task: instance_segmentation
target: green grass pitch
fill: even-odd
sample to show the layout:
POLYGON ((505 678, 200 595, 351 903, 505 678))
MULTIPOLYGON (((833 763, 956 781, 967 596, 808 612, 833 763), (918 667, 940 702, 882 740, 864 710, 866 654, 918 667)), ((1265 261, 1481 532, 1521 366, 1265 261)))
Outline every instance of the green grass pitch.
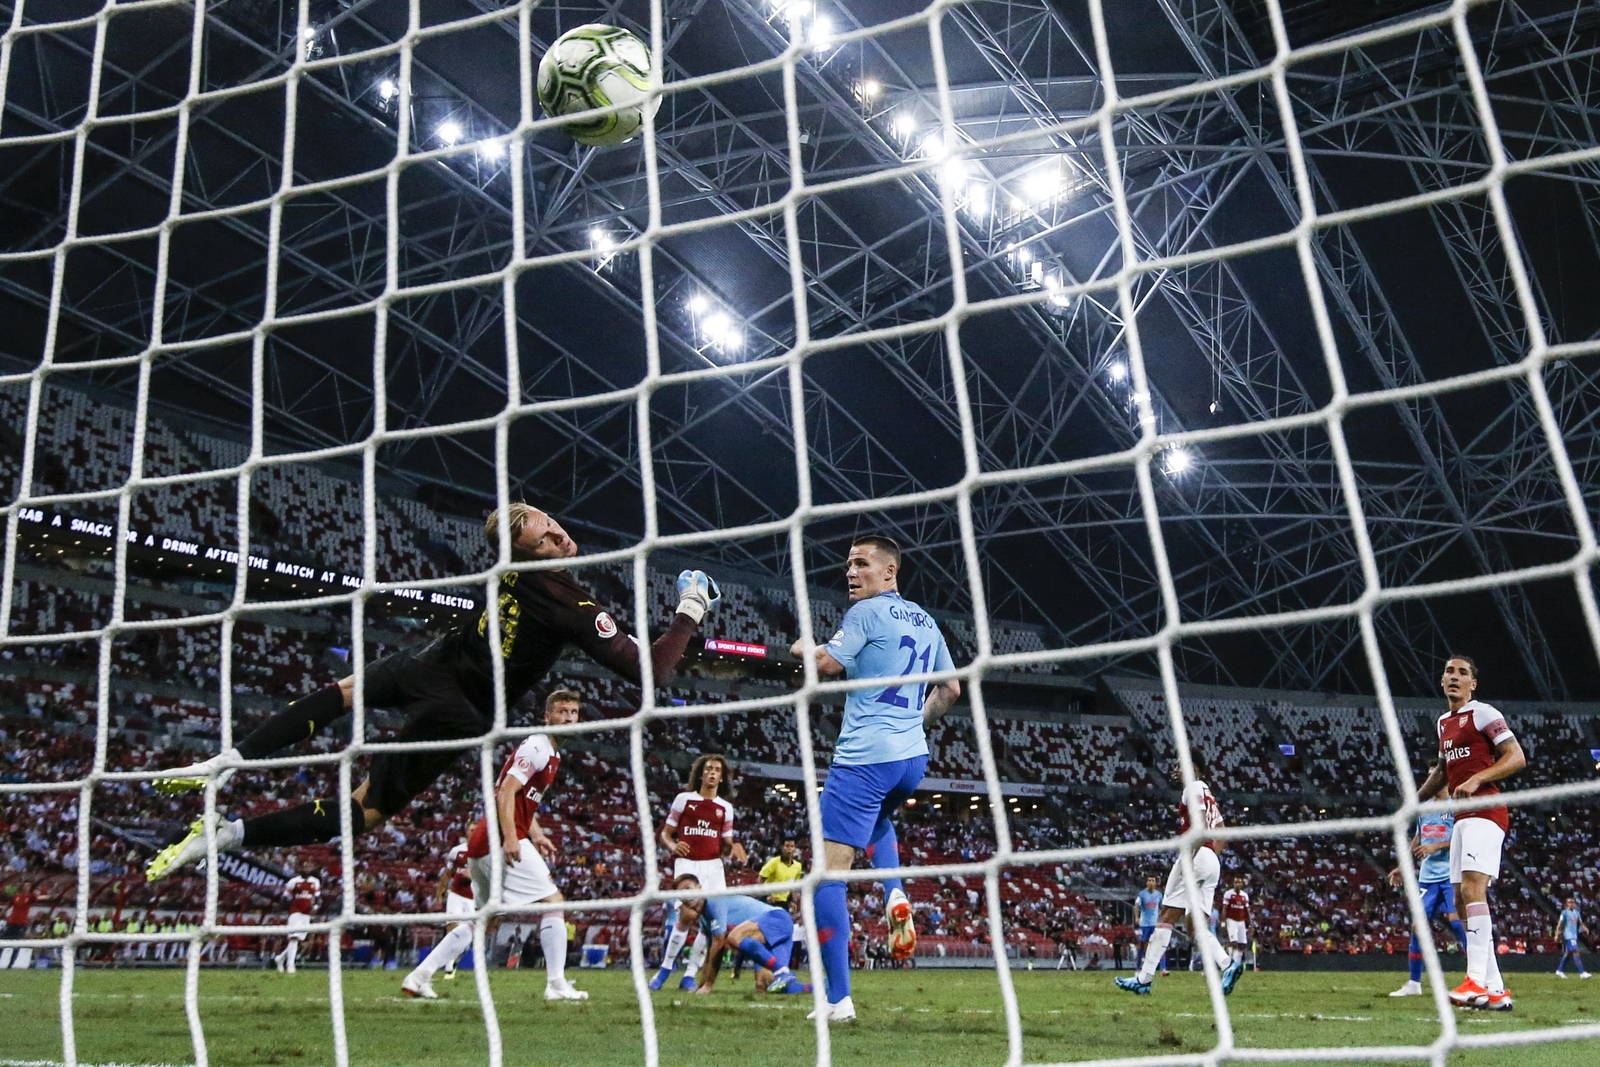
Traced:
MULTIPOLYGON (((1205 1051, 1215 1043, 1212 1014, 1201 976, 1180 973, 1157 981, 1155 995, 1139 998, 1113 989, 1109 973, 1017 973, 1016 978, 1027 1063, 1205 1051)), ((854 988, 861 1019, 834 1029, 834 1062, 879 1067, 974 1067, 1006 1061, 1005 1021, 994 972, 925 970, 858 974, 854 988)), ((1439 1033, 1430 998, 1389 999, 1403 975, 1364 973, 1247 973, 1229 1004, 1241 1048, 1425 1044, 1439 1033)), ((202 971, 198 994, 212 1065, 331 1064, 333 1053, 326 972, 202 971)), ((492 972, 507 1066, 642 1064, 642 1037, 630 977, 622 972, 568 972, 593 995, 587 1003, 545 1004, 542 971, 492 972)), ((654 995, 663 1067, 796 1065, 816 1062, 809 997, 755 996, 748 976, 704 996, 665 992, 654 995)), ((360 1067, 486 1064, 487 1038, 470 975, 435 985, 448 999, 425 1003, 399 997, 400 972, 351 971, 344 974, 351 1063, 360 1067)), ((183 1007, 183 971, 78 971, 75 1010, 79 1060, 86 1064, 189 1064, 194 1061, 183 1007)), ((0 1066, 61 1061, 58 971, 0 972, 0 1066)), ((1512 984, 1518 1007, 1512 1015, 1456 1012, 1462 1032, 1477 1036, 1600 1021, 1600 982, 1517 974, 1512 984)), ((1449 1062, 1460 1067, 1551 1067, 1600 1063, 1600 1039, 1456 1052, 1449 1062)))

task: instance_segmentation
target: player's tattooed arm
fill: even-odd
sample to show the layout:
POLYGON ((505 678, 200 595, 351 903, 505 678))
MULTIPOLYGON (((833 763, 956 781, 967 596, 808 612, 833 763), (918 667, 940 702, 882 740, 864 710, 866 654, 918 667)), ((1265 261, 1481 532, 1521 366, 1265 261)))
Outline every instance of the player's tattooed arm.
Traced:
POLYGON ((1494 764, 1471 776, 1452 792, 1455 799, 1466 799, 1472 797, 1485 784, 1509 777, 1526 766, 1526 758, 1520 743, 1512 736, 1495 745, 1497 758, 1494 764))
POLYGON ((961 688, 959 680, 953 679, 948 682, 933 684, 929 689, 923 705, 923 716, 925 725, 931 725, 944 715, 960 696, 961 688))
POLYGON ((496 793, 497 812, 503 845, 502 850, 504 861, 508 864, 520 861, 520 842, 517 836, 515 824, 516 795, 525 783, 520 782, 513 774, 507 773, 497 788, 496 793))
POLYGON ((1430 773, 1418 790, 1418 800, 1424 802, 1434 798, 1447 783, 1447 777, 1442 764, 1436 764, 1430 768, 1430 773))
POLYGON ((442 908, 445 902, 449 886, 452 880, 452 864, 447 861, 443 866, 433 894, 433 901, 436 908, 442 908))
MULTIPOLYGON (((816 649, 815 659, 818 673, 820 677, 835 677, 843 673, 845 669, 827 650, 825 646, 819 645, 816 649)), ((790 654, 797 659, 804 659, 804 639, 798 639, 791 645, 790 654)))

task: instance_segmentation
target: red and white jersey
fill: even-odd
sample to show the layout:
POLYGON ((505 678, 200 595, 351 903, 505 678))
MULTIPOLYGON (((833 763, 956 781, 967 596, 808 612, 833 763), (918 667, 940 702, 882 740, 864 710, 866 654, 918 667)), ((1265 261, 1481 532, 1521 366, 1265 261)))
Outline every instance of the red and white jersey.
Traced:
POLYGON ((474 897, 470 874, 468 867, 468 848, 465 842, 453 847, 447 855, 447 865, 450 872, 449 893, 470 900, 474 897))
POLYGON ((720 859, 722 854, 721 842, 734 836, 734 808, 728 801, 720 797, 707 799, 697 792, 686 792, 676 795, 668 814, 665 825, 677 831, 678 839, 689 846, 688 859, 699 861, 720 859))
MULTIPOLYGON (((1446 711, 1437 721, 1440 757, 1444 762, 1449 787, 1452 792, 1473 775, 1496 763, 1496 746, 1515 737, 1502 714, 1491 705, 1474 700, 1468 702, 1457 712, 1446 711)), ((1473 818, 1488 818, 1505 830, 1509 830, 1508 809, 1503 806, 1458 812, 1457 821, 1473 818)), ((1485 783, 1474 795, 1479 797, 1500 793, 1497 783, 1485 783)))
POLYGON ((1241 889, 1230 889, 1224 893, 1221 901, 1224 920, 1244 922, 1249 918, 1250 899, 1248 893, 1241 889))
MULTIPOLYGON (((510 777, 522 786, 516 795, 514 815, 516 840, 526 838, 544 794, 554 782, 560 763, 560 757, 547 734, 533 734, 526 738, 509 757, 496 782, 497 789, 510 777)), ((477 858, 488 855, 487 819, 480 819, 474 826, 469 836, 467 856, 477 858)))
POLYGON ((314 877, 296 876, 285 883, 285 891, 290 897, 290 914, 313 914, 320 892, 320 881, 314 877))
MULTIPOLYGON (((1185 788, 1180 798, 1180 832, 1188 832, 1191 826, 1190 804, 1192 799, 1197 797, 1204 817, 1204 829, 1220 828, 1224 825, 1222 816, 1218 805, 1205 782, 1197 780, 1191 785, 1185 788)), ((1202 843, 1216 851, 1220 850, 1215 842, 1208 840, 1202 843)))

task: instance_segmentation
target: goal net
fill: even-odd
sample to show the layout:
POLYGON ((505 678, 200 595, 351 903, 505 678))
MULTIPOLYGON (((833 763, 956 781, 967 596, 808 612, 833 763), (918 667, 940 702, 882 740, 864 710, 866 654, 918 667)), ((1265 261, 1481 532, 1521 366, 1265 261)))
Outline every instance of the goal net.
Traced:
MULTIPOLYGON (((34 313, 41 345, 3 353, 7 497, 0 647, 42 755, 0 782, 7 809, 50 819, 76 891, 43 937, 0 939, 0 950, 60 966, 61 1063, 79 1063, 81 969, 107 959, 182 959, 192 1062, 209 1063, 202 964, 226 961, 230 939, 287 936, 290 926, 247 922, 289 872, 222 854, 145 906, 140 930, 109 923, 141 878, 157 821, 116 818, 147 807, 158 769, 229 749, 274 703, 496 603, 507 576, 530 569, 451 512, 400 492, 396 471, 428 470, 435 486, 478 463, 495 501, 580 502, 629 534, 576 562, 646 646, 660 632, 680 565, 788 563, 788 590, 735 579, 722 608, 781 648, 798 636, 810 663, 793 685, 673 682, 686 696, 645 687, 628 713, 561 728, 609 834, 584 887, 560 905, 506 906, 499 853, 484 920, 557 910, 616 924, 630 964, 647 1066, 662 1059, 649 942, 673 893, 655 842, 670 749, 712 736, 742 738, 772 768, 812 857, 824 854, 818 803, 831 742, 819 712, 874 681, 820 678, 808 653, 828 640, 845 606, 820 584, 821 538, 887 523, 971 611, 944 626, 962 645, 954 673, 910 673, 912 684, 959 680, 971 726, 943 735, 981 852, 908 849, 904 868, 830 873, 864 890, 886 873, 962 886, 994 966, 1010 1063, 1035 1062, 1012 973, 1043 940, 1019 935, 1018 908, 1065 909, 1043 872, 1092 865, 1126 876, 1175 853, 1190 893, 1197 885, 1191 846, 1220 835, 1247 852, 1317 835, 1365 835, 1393 850, 1423 949, 1436 1028, 1417 1045, 1246 1048, 1214 962, 1204 961, 1216 1043, 1188 1053, 1129 1047, 1116 1063, 1418 1059, 1440 1064, 1462 1048, 1600 1038, 1600 1024, 1562 1021, 1473 1034, 1453 1011, 1408 844, 1419 811, 1481 809, 1488 801, 1417 802, 1413 759, 1432 719, 1392 694, 1389 612, 1459 594, 1497 593, 1545 580, 1571 584, 1591 652, 1600 650, 1593 515, 1563 435, 1572 368, 1596 346, 1552 337, 1506 201, 1508 181, 1548 169, 1594 167, 1600 148, 1565 140, 1509 148, 1491 99, 1498 68, 1480 46, 1491 7, 1541 25, 1514 6, 1456 0, 1312 44, 1291 40, 1282 0, 1157 3, 1193 74, 1156 80, 1137 72, 1141 32, 1110 4, 701 2, 234 5, 223 1, 11 2, 0 50, 0 153, 17 168, 18 221, 0 256, 0 287, 34 313), (1221 731, 1181 689, 1185 649, 1242 634, 1298 634, 1339 623, 1370 674, 1371 706, 1347 717, 1365 732, 1363 811, 1322 819, 1309 805, 1269 819, 1220 795, 1228 830, 1171 833, 1175 805, 1140 807, 1140 837, 1033 833, 1028 724, 990 715, 994 682, 1147 656, 1158 681, 1124 698, 1132 727, 1082 727, 1097 794, 1124 796, 1134 762, 1196 781, 1194 752, 1250 794, 1290 793, 1319 773, 1261 755, 1283 738, 1221 731), (1507 390, 1568 532, 1558 557, 1519 567, 1483 552, 1473 573, 1417 583, 1388 580, 1405 548, 1374 527, 1345 426, 1366 411, 1402 408, 1420 440, 1439 437, 1425 412, 1450 393, 1507 390), (1312 436, 1350 577, 1319 603, 1207 615, 1180 594, 1171 522, 1227 513, 1241 498, 1204 475, 1205 456, 1248 440, 1293 468, 1284 442, 1312 436), (1093 483, 1121 483, 1147 548, 1152 593, 1091 639, 1050 641, 997 606, 985 546, 1030 531, 1082 574, 1118 564, 1080 547, 1025 487, 1093 483), (1493 304, 1497 362, 1469 373, 1422 374, 1396 334, 1350 331, 1385 314, 1351 230, 1447 208, 1487 248, 1466 286, 1493 304), (625 26, 650 44, 662 105, 636 143, 576 149, 537 104, 536 64, 559 33, 588 21, 625 26), (1311 156, 1368 152, 1371 123, 1448 96, 1456 108, 1436 126, 1470 147, 1438 147, 1413 190, 1336 206, 1311 156), (827 392, 853 387, 847 363, 869 349, 956 450, 936 483, 920 482, 827 392), (1172 293, 1214 366, 1209 424, 1152 383, 1151 297, 1172 293), (1299 381, 1262 385, 1282 345, 1239 304, 1235 264, 1272 253, 1295 267, 1280 283, 1307 315, 1299 381), (736 477, 683 459, 727 406, 785 440, 752 447, 744 478, 793 479, 793 506, 764 514, 736 477), (987 331, 1003 317, 1060 360, 1045 393, 994 371, 987 331), (1221 169, 1247 159, 1273 213, 1255 231, 1223 237, 1206 220, 1234 190, 1221 169), (721 236, 734 233, 786 279, 747 315, 709 277, 742 267, 721 236), (1116 444, 1066 458, 1048 442, 1083 401, 1116 444), (1040 39, 1078 48, 1079 77, 1040 77, 1040 39), (893 196, 892 233, 861 241, 849 213, 893 196), (998 450, 988 409, 1007 402, 1029 449, 998 450), (1397 85, 1388 60, 1427 51, 1431 81, 1397 85), (1154 231, 1149 216, 1176 205, 1193 223, 1154 231), (143 191, 110 204, 102 193, 131 180, 143 191)), ((393 944, 449 920, 362 883, 371 837, 346 835, 315 859, 337 890, 311 933, 326 938, 331 1036, 339 1067, 357 1057, 343 943, 393 944)), ((240 783, 273 782, 255 800, 279 804, 326 782, 344 812, 371 756, 407 748, 358 686, 350 727, 302 752, 245 764, 165 819, 232 812, 240 783)), ((482 811, 508 746, 539 728, 500 698, 494 729, 473 747, 477 761, 395 832, 449 847, 434 817, 482 811)), ((484 965, 472 971, 492 1067, 512 1056, 503 1004, 484 965)), ((1512 813, 1600 792, 1592 775, 1510 793, 1512 813)), ((809 866, 799 889, 808 960, 821 959, 812 900, 823 873, 809 866)), ((834 1059, 827 1022, 808 1032, 818 1064, 834 1059)), ((585 698, 615 699, 613 682, 579 676, 585 698)), ((496 947, 480 921, 472 954, 486 962, 496 947)), ((504 637, 496 611, 483 612, 491 648, 504 637)))

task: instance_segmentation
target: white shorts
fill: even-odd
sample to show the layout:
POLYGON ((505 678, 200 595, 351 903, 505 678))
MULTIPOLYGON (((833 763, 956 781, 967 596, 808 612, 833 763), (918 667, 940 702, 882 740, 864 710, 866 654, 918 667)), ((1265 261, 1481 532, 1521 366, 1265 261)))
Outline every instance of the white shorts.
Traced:
POLYGON ((1220 860, 1210 847, 1202 846, 1194 853, 1193 862, 1200 895, 1200 905, 1198 909, 1188 897, 1180 861, 1175 860, 1169 874, 1162 901, 1162 907, 1176 907, 1206 919, 1211 913, 1215 891, 1220 880, 1220 860))
POLYGON ((1449 854, 1451 883, 1460 884, 1464 870, 1485 874, 1492 880, 1499 876, 1505 831, 1497 824, 1489 819, 1476 817, 1466 817, 1457 819, 1452 834, 1449 854))
MULTIPOLYGON (((288 917, 287 924, 290 928, 308 926, 312 921, 309 914, 303 913, 291 912, 288 917)), ((294 940, 303 941, 309 936, 309 932, 290 932, 287 936, 294 940)))
POLYGON ((721 858, 706 860, 695 860, 679 857, 674 862, 674 881, 679 876, 687 874, 697 877, 702 888, 709 890, 720 890, 726 888, 724 865, 721 858))
MULTIPOLYGON (((529 841, 525 839, 520 842, 520 856, 517 862, 505 864, 503 903, 509 905, 526 904, 541 901, 557 892, 545 859, 529 841)), ((491 857, 486 856, 469 859, 469 869, 474 891, 474 905, 480 907, 489 901, 491 882, 491 857)))
POLYGON ((1226 928, 1227 940, 1229 944, 1248 944, 1247 922, 1240 920, 1226 920, 1226 928))
POLYGON ((446 915, 455 915, 470 916, 476 911, 471 898, 462 896, 454 892, 447 892, 444 911, 446 915))

